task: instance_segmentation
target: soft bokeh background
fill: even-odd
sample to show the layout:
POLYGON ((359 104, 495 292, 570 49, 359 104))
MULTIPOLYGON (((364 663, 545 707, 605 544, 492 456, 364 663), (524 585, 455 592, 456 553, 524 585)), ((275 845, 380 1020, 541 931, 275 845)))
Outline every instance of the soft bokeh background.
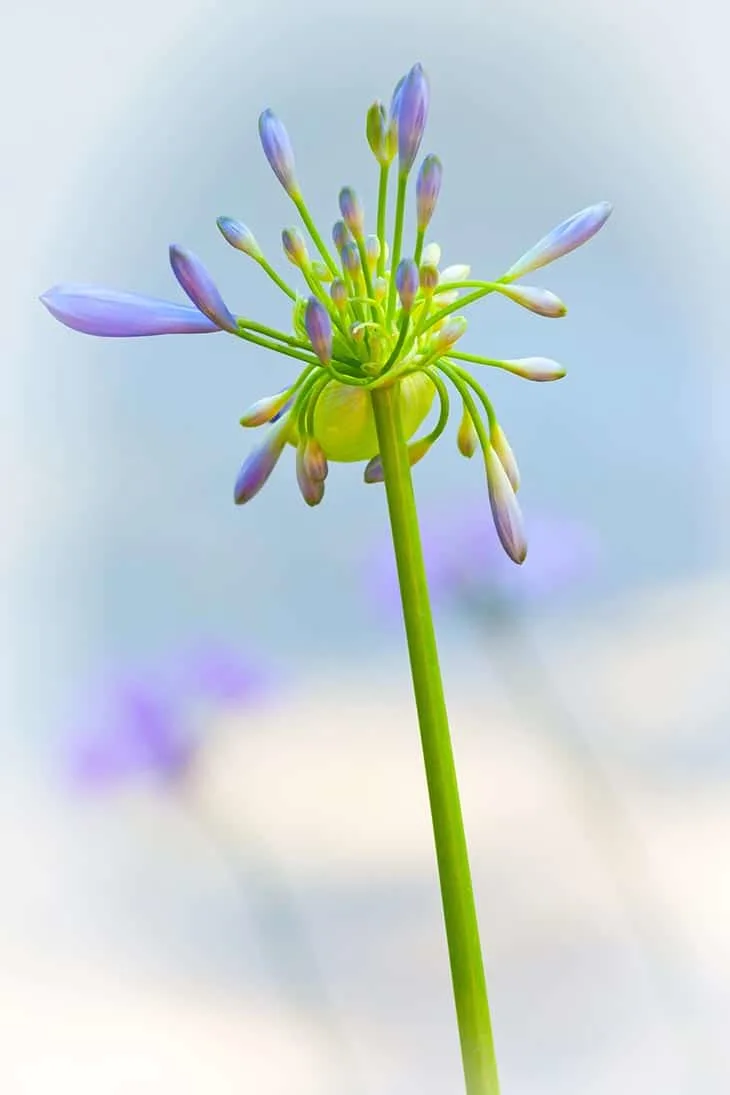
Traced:
MULTIPOLYGON (((222 244, 213 220, 221 212, 244 218, 273 256, 291 213, 257 146, 256 117, 269 104, 287 121, 315 218, 333 220, 338 186, 354 182, 372 209, 376 172, 363 138, 364 110, 417 58, 429 71, 434 102, 425 147, 443 156, 446 181, 433 229, 446 258, 495 275, 564 215, 606 197, 617 210, 599 239, 544 274, 543 281, 570 304, 569 319, 552 325, 497 299, 472 313, 468 343, 496 355, 548 354, 568 364, 568 380, 548 387, 496 376, 489 387, 522 464, 524 512, 555 512, 582 523, 600 542, 599 562, 576 591, 520 612, 521 630, 500 631, 444 605, 438 614, 505 1094, 725 1093, 730 1079, 726 1032, 730 1016, 730 684, 730 609, 725 271, 728 238, 727 15, 724 5, 592 0, 375 4, 350 10, 321 4, 131 0, 116 8, 74 0, 17 5, 4 17, 2 222, 4 516, 2 544, 4 627, 0 856, 0 1076, 8 1095, 41 1093, 440 1093, 460 1090, 458 1056, 418 743, 401 634, 368 594, 367 575, 387 533, 383 492, 362 486, 359 468, 333 468, 321 509, 303 507, 288 460, 250 508, 231 505, 232 480, 250 441, 236 424, 243 407, 290 377, 289 367, 221 338, 94 342, 52 323, 35 298, 57 280, 96 281, 162 296, 177 295, 165 252, 172 240, 198 251, 233 307, 281 324, 284 304, 247 261, 222 244), (82 796, 65 779, 69 732, 90 688, 116 667, 155 663, 201 639, 231 644, 267 665, 277 687, 257 708, 207 712, 205 747, 184 796, 143 780, 108 796, 82 796), (541 668, 539 688, 525 658, 525 642, 541 668)), ((487 506, 482 476, 445 442, 415 471, 420 507, 432 523, 444 505, 487 506)))

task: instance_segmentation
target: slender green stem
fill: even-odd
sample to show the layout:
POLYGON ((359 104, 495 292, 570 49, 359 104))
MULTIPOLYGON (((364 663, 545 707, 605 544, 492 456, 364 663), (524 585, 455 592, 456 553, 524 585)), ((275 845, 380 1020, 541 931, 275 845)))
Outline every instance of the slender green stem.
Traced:
POLYGON ((416 243, 414 253, 414 261, 417 266, 420 265, 424 243, 425 235, 425 230, 417 229, 416 243))
POLYGON ((294 301, 296 301, 296 293, 280 276, 264 257, 260 256, 255 260, 281 290, 294 301))
POLYGON ((371 396, 384 475, 428 788, 467 1095, 498 1095, 499 1087, 477 920, 465 834, 432 619, 408 455, 401 422, 399 384, 373 391, 371 396))
MULTIPOLYGON (((494 288, 490 287, 484 287, 453 302, 449 305, 434 313, 423 327, 422 332, 426 330, 453 312, 462 309, 472 303, 493 292, 494 288)), ((444 287, 450 289, 454 286, 448 285, 444 287)))
POLYGON ((391 260, 391 275, 389 289, 387 312, 387 323, 391 322, 395 306, 396 288, 395 277, 400 258, 403 230, 404 215, 408 177, 407 172, 399 175, 398 181, 396 205, 396 212, 391 260))
POLYGON ((377 214, 377 232, 380 248, 377 266, 377 273, 381 278, 385 272, 386 222, 387 192, 389 172, 389 164, 380 166, 377 214))
POLYGON ((292 199, 314 243, 327 266, 335 277, 339 276, 340 272, 329 251, 321 237, 304 202, 303 197, 299 196, 292 199))

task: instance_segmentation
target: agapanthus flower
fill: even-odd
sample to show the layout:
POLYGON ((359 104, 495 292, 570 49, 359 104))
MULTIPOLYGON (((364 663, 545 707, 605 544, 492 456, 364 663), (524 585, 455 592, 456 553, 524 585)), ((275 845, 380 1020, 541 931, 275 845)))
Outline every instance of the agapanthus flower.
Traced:
POLYGON ((193 761, 200 743, 199 728, 193 715, 200 707, 219 712, 224 706, 249 707, 265 694, 267 682, 259 666, 223 646, 205 645, 196 650, 178 655, 162 666, 147 666, 118 673, 104 683, 87 705, 87 711, 71 741, 69 755, 71 773, 76 782, 91 789, 101 789, 147 774, 163 781, 173 781, 183 776, 193 761))
POLYGON ((260 114, 259 131, 265 157, 300 217, 303 230, 288 226, 282 233, 283 251, 304 282, 302 289, 293 287, 276 271, 245 224, 226 216, 217 218, 218 227, 229 244, 252 259, 287 297, 292 313, 290 330, 279 330, 231 312, 201 260, 177 245, 169 249, 173 273, 191 303, 170 302, 86 285, 58 285, 40 299, 58 320, 80 332, 111 337, 227 331, 249 344, 280 353, 298 362, 301 370, 285 391, 260 400, 239 419, 244 427, 265 427, 264 441, 246 458, 235 482, 234 499, 240 505, 256 496, 289 445, 296 449, 296 478, 306 503, 316 506, 324 495, 324 475, 312 474, 312 467, 326 468, 328 461, 365 462, 366 482, 382 480, 371 393, 386 385, 398 391, 402 430, 410 441, 438 402, 436 425, 411 443, 410 463, 421 461, 444 431, 449 417, 448 385, 456 390, 463 413, 456 441, 464 455, 482 454, 495 526, 506 553, 517 563, 525 559, 526 543, 517 499, 516 463, 486 392, 467 366, 492 367, 538 382, 559 379, 566 371, 555 361, 533 356, 499 359, 456 349, 467 328, 465 309, 494 292, 537 314, 555 319, 565 314, 565 305, 546 288, 517 284, 518 278, 541 268, 589 240, 607 220, 612 206, 600 201, 563 222, 496 279, 472 278, 468 264, 441 267, 441 247, 425 238, 442 190, 443 170, 440 158, 429 152, 420 164, 414 184, 416 233, 412 242, 404 238, 405 206, 427 120, 430 93, 426 73, 418 63, 397 83, 389 110, 378 100, 367 113, 366 136, 381 172, 374 233, 366 235, 366 210, 351 185, 339 189, 340 215, 333 228, 334 254, 312 220, 296 174, 293 146, 283 123, 270 108, 260 114), (386 236, 389 171, 398 177, 394 225, 390 246, 386 236))

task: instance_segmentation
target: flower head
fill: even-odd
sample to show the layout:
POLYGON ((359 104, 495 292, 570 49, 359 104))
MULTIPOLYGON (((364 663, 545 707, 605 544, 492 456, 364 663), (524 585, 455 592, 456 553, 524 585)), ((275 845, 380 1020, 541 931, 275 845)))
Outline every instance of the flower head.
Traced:
POLYGON ((297 180, 292 146, 284 125, 270 109, 258 118, 263 153, 303 222, 282 232, 283 251, 305 284, 294 289, 271 265, 248 227, 229 217, 219 217, 218 227, 228 244, 252 258, 286 296, 292 319, 286 330, 275 329, 231 312, 200 259, 175 244, 169 251, 173 273, 190 303, 172 302, 89 286, 57 285, 41 298, 48 310, 65 325, 86 333, 111 337, 227 331, 246 344, 272 350, 298 362, 300 372, 284 391, 257 402, 240 419, 245 427, 264 427, 264 438, 243 463, 233 493, 238 505, 256 496, 289 444, 296 449, 296 478, 305 501, 312 506, 321 500, 328 461, 367 462, 365 481, 376 482, 384 478, 373 411, 373 392, 385 386, 398 392, 401 422, 411 464, 422 461, 445 429, 449 415, 448 385, 455 390, 465 411, 456 437, 460 452, 470 456, 481 451, 494 523, 507 553, 518 563, 525 557, 526 546, 516 497, 518 466, 485 391, 466 366, 497 368, 534 381, 554 380, 566 374, 561 365, 541 357, 491 358, 456 349, 467 329, 466 308, 496 293, 541 316, 563 317, 566 306, 547 289, 514 284, 517 279, 552 262, 594 236, 611 212, 607 202, 592 206, 562 223, 499 278, 473 280, 468 264, 441 265, 441 248, 424 237, 440 193, 443 166, 435 154, 424 157, 415 184, 416 240, 404 236, 408 178, 422 143, 429 107, 429 84, 421 64, 416 64, 397 82, 388 111, 378 100, 368 110, 365 136, 380 166, 379 198, 373 234, 367 236, 365 211, 353 187, 339 190, 340 219, 333 228, 334 255, 315 225, 297 180), (398 155, 397 203, 392 238, 386 240, 388 171, 398 155), (431 431, 414 438, 437 400, 438 418, 431 431))

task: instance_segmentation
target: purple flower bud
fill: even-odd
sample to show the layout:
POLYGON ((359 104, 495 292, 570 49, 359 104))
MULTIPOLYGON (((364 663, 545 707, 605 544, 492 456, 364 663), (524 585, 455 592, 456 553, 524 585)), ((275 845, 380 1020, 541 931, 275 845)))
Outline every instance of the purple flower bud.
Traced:
POLYGON ((497 455, 506 473, 513 491, 517 493, 520 483, 520 474, 514 454, 500 425, 496 423, 490 434, 490 440, 492 448, 497 455))
POLYGON ((322 501, 325 489, 324 478, 316 479, 311 476, 307 469, 305 457, 305 447, 300 444, 297 449, 296 462, 296 475, 299 488, 303 498, 310 507, 316 506, 322 501))
POLYGON ((343 311, 346 308, 348 300, 348 292, 344 282, 339 278, 335 278, 332 282, 330 288, 330 295, 333 302, 339 311, 343 311))
POLYGON ((225 240, 233 247, 255 259, 262 258, 261 249, 250 230, 240 222, 227 216, 219 216, 216 223, 225 240))
POLYGON ((499 365, 509 372, 526 379, 539 382, 547 382, 563 378, 566 374, 565 368, 556 361, 542 357, 531 357, 527 358, 500 361, 499 365))
POLYGON ((353 241, 345 245, 341 251, 341 257, 345 271, 353 278, 357 278, 361 272, 361 267, 360 256, 356 245, 353 241))
POLYGON ((258 400, 246 411, 240 419, 240 425, 246 427, 257 427, 276 418, 290 400, 288 393, 290 389, 286 388, 277 394, 258 400))
POLYGON ((439 283, 439 272, 437 266, 429 264, 425 264, 420 267, 419 279, 421 290, 427 295, 431 296, 439 283))
POLYGON ((195 307, 126 292, 85 285, 56 285, 41 296, 40 300, 54 317, 69 328, 88 334, 106 337, 133 337, 180 333, 210 333, 219 331, 220 327, 205 316, 195 307))
POLYGON ((458 341, 466 331, 467 325, 467 321, 465 317, 461 316, 454 316, 448 318, 444 324, 437 331, 430 345, 433 351, 437 350, 442 353, 446 351, 458 341))
POLYGON ((323 450, 318 442, 314 437, 310 437, 304 446, 303 459, 304 468, 310 479, 317 481, 322 481, 326 479, 328 474, 328 462, 323 450))
POLYGON ((226 306, 209 273, 198 258, 193 253, 175 245, 171 245, 169 251, 170 262, 176 278, 187 295, 200 311, 219 327, 232 333, 237 333, 238 329, 235 319, 226 306))
POLYGON ((527 552, 527 546, 524 534, 521 511, 507 474, 496 452, 490 445, 485 454, 485 461, 487 476, 489 499, 496 530, 503 547, 510 558, 516 563, 521 564, 525 559, 527 552))
POLYGON ((545 289, 519 285, 495 283, 494 288, 498 292, 536 314, 550 318, 560 318, 566 314, 567 309, 563 302, 553 293, 545 289))
POLYGON ((560 224, 522 256, 505 274, 505 279, 514 280, 542 267, 565 255, 590 240, 605 224, 612 211, 611 203, 603 201, 578 212, 560 224))
POLYGON ((306 305, 304 322, 307 333, 317 356, 324 366, 331 362, 333 335, 329 313, 316 297, 310 297, 306 305))
POLYGON ((309 265, 309 257, 304 238, 297 228, 282 230, 282 242, 284 251, 286 256, 293 265, 303 268, 309 265))
POLYGON ((397 268, 395 277, 397 290, 400 298, 403 310, 407 313, 411 312, 419 286, 419 271, 413 259, 405 258, 400 261, 397 268))
POLYGON ((352 241, 352 236, 347 226, 343 220, 337 220, 333 226, 332 233, 333 241, 338 252, 341 254, 342 250, 348 243, 352 241))
POLYGON ((388 121, 385 106, 380 101, 376 101, 369 108, 366 121, 366 134, 369 146, 375 157, 381 165, 385 163, 385 144, 388 121))
POLYGON ((339 206, 344 222, 355 240, 361 241, 364 236, 364 210, 361 202, 354 190, 350 187, 343 187, 339 195, 339 206))
POLYGON ((271 110, 267 109, 259 116, 259 135, 266 158, 279 181, 289 196, 295 199, 299 197, 300 193, 295 174, 294 154, 288 134, 283 124, 271 110))
POLYGON ((441 162, 436 155, 428 155, 424 160, 419 170, 416 187, 417 209, 417 227, 419 231, 424 232, 431 220, 440 191, 443 171, 441 162))
POLYGON ((394 94, 395 114, 397 118, 398 136, 399 168, 401 175, 406 174, 410 171, 420 146, 426 123, 429 101, 429 88, 425 73, 421 65, 417 62, 406 76, 402 85, 394 94))
POLYGON ((408 75, 408 73, 400 78, 395 86, 391 99, 390 107, 389 111, 390 119, 397 122, 402 91, 408 75))
POLYGON ((269 428, 263 442, 253 449, 241 466, 234 488, 234 500, 237 505, 241 505, 251 500, 263 487, 271 474, 283 451, 290 436, 291 424, 288 413, 269 428))
POLYGON ((461 454, 467 458, 471 458, 479 445, 479 438, 471 415, 465 404, 457 435, 457 446, 461 454))

